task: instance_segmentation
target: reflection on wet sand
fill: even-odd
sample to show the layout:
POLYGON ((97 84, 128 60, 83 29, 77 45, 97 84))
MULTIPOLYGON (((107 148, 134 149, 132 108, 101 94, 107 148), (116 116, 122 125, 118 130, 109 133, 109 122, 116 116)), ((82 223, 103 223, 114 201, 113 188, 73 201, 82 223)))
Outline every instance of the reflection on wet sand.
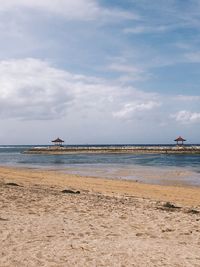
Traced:
POLYGON ((141 166, 123 166, 115 165, 117 166, 110 165, 89 166, 78 165, 64 168, 64 172, 71 174, 75 174, 93 177, 99 177, 115 179, 131 180, 145 183, 149 184, 172 185, 200 186, 200 173, 193 170, 190 170, 186 168, 182 168, 168 167, 163 168, 159 167, 141 166))

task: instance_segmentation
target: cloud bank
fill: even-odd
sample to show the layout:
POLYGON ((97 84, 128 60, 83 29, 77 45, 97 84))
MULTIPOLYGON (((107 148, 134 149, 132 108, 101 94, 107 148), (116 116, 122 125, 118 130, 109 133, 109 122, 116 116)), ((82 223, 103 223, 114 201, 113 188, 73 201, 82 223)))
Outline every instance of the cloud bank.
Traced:
POLYGON ((26 120, 37 120, 54 119, 62 117, 73 110, 77 110, 84 115, 88 114, 93 111, 105 113, 107 112, 115 117, 120 118, 128 116, 129 118, 133 116, 136 111, 143 111, 152 109, 159 104, 153 101, 156 97, 153 93, 145 93, 132 87, 121 87, 95 78, 82 75, 73 74, 64 70, 52 66, 48 62, 37 59, 29 58, 25 59, 2 61, 0 63, 0 118, 14 118, 26 120), (137 100, 135 103, 129 103, 131 98, 137 100))

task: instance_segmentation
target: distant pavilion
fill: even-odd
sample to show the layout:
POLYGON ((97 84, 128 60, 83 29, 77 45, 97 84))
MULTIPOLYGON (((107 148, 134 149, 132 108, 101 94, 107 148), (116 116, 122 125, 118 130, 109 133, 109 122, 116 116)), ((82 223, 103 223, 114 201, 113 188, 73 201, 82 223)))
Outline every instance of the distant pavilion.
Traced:
POLYGON ((53 143, 54 143, 55 146, 62 146, 64 142, 63 140, 58 137, 57 139, 50 141, 53 143))
POLYGON ((187 141, 180 136, 178 138, 173 141, 177 142, 178 147, 179 146, 184 144, 184 141, 187 141))

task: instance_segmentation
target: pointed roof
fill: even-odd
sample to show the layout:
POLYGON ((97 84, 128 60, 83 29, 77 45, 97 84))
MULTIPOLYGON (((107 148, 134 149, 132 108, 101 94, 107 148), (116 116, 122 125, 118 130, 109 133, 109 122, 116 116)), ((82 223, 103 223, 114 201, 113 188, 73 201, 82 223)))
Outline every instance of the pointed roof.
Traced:
POLYGON ((187 140, 183 139, 180 135, 178 138, 173 141, 185 141, 187 140))
POLYGON ((61 143, 65 141, 62 140, 58 137, 58 138, 50 142, 61 143))

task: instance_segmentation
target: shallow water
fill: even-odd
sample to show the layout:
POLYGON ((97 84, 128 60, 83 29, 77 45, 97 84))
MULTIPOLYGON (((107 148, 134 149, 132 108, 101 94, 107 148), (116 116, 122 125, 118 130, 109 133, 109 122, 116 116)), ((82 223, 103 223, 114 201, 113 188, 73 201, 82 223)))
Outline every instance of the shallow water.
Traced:
POLYGON ((200 155, 152 154, 146 154, 148 155, 140 154, 135 155, 133 154, 78 154, 56 155, 43 155, 23 154, 21 153, 32 146, 0 146, 0 166, 7 166, 52 169, 61 170, 70 173, 90 176, 101 177, 136 180, 139 182, 158 184, 182 184, 200 186, 200 155))

